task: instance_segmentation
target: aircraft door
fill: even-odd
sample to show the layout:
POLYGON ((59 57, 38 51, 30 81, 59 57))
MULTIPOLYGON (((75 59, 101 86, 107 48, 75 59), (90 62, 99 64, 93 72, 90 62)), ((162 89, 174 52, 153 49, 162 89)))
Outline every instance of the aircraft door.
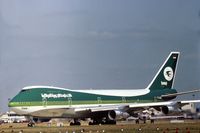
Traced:
POLYGON ((42 103, 43 107, 46 107, 47 105, 47 98, 45 97, 42 98, 42 103))
POLYGON ((71 106, 72 104, 72 98, 70 97, 68 97, 68 105, 71 106))

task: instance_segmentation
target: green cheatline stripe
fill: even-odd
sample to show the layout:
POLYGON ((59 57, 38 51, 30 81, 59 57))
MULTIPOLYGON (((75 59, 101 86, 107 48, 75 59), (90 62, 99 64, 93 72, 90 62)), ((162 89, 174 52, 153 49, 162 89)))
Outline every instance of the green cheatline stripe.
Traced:
POLYGON ((25 106, 46 106, 61 105, 74 105, 89 104, 115 104, 119 103, 117 104, 124 103, 139 103, 143 102, 142 103, 152 102, 154 101, 146 100, 131 100, 127 101, 117 100, 105 100, 103 101, 74 101, 70 102, 66 101, 53 101, 41 102, 43 101, 39 102, 11 102, 7 105, 10 107, 25 106))

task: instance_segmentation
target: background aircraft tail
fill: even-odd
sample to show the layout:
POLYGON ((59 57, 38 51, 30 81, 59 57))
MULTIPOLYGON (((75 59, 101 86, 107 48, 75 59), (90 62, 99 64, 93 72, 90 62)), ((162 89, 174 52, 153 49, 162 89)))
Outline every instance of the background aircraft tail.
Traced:
POLYGON ((159 90, 167 88, 170 89, 168 88, 173 88, 173 85, 175 77, 176 71, 178 60, 180 53, 181 52, 171 52, 163 64, 160 68, 159 70, 151 82, 148 86, 147 89, 152 90, 159 90))

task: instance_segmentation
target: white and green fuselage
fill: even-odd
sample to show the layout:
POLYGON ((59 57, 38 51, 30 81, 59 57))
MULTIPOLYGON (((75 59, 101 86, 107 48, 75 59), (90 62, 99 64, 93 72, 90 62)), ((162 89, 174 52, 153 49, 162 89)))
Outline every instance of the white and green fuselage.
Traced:
POLYGON ((63 117, 63 116, 70 117, 79 117, 80 114, 75 113, 77 110, 81 110, 81 108, 85 108, 105 106, 122 105, 127 105, 130 103, 146 103, 151 102, 166 101, 175 98, 174 96, 163 99, 161 96, 164 95, 177 93, 177 91, 172 88, 175 75, 175 71, 177 66, 178 57, 179 53, 177 52, 172 52, 162 66, 152 81, 147 88, 143 89, 103 89, 95 90, 91 89, 85 90, 73 90, 62 88, 46 86, 31 86, 23 88, 9 103, 9 107, 14 111, 19 114, 27 115, 31 115, 41 117, 63 117), (60 110, 65 109, 64 115, 62 114, 61 116, 56 112, 52 112, 49 110, 59 108, 60 110), (46 114, 45 113, 40 110, 48 110, 52 113, 46 114))
MULTIPOLYGON (((167 94, 176 93, 176 89, 166 89, 162 91, 158 90, 150 91, 149 89, 125 90, 71 90, 62 88, 43 86, 31 86, 33 87, 29 87, 22 89, 20 93, 15 97, 12 100, 9 104, 10 108, 14 111, 21 114, 29 114, 38 110, 55 108, 59 107, 68 108, 77 108, 93 106, 106 105, 123 104, 130 103, 147 102, 151 102, 160 101, 159 96, 167 94)), ((71 110, 69 110, 70 112, 68 113, 72 114, 71 110)))

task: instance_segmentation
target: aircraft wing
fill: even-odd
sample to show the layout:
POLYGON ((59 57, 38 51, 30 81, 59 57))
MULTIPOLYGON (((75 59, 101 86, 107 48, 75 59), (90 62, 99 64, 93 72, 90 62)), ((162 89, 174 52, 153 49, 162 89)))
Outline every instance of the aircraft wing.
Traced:
POLYGON ((190 103, 200 103, 200 100, 188 100, 186 101, 176 101, 160 102, 144 103, 136 103, 124 104, 108 105, 101 105, 92 107, 82 108, 75 108, 75 112, 83 111, 98 112, 106 111, 117 110, 124 111, 126 112, 130 110, 135 111, 141 110, 142 111, 149 108, 156 108, 166 106, 166 107, 170 106, 176 108, 181 108, 181 107, 190 103))
POLYGON ((104 112, 115 111, 127 112, 126 113, 133 111, 133 112, 142 111, 143 111, 147 109, 152 108, 168 107, 168 106, 176 108, 181 108, 181 107, 190 103, 199 103, 200 101, 200 100, 188 100, 186 101, 175 101, 161 102, 143 103, 125 103, 121 104, 103 105, 94 106, 82 107, 70 107, 64 108, 66 107, 59 108, 45 109, 36 111, 31 113, 32 116, 53 117, 65 117, 70 116, 69 114, 70 112, 71 116, 75 115, 76 114, 83 114, 83 115, 87 114, 96 113, 96 114, 104 112))
POLYGON ((176 102, 171 101, 169 102, 159 102, 145 103, 138 103, 130 104, 129 107, 132 108, 143 108, 152 107, 163 106, 167 106, 175 104, 176 102))
POLYGON ((200 103, 200 100, 188 100, 184 101, 180 101, 179 103, 181 106, 181 107, 190 103, 200 103))
POLYGON ((176 106, 174 105, 181 107, 190 103, 200 103, 200 100, 188 100, 184 101, 175 101, 163 102, 159 102, 145 103, 140 103, 130 104, 129 107, 132 108, 138 108, 138 107, 142 108, 151 107, 166 106, 176 106))

